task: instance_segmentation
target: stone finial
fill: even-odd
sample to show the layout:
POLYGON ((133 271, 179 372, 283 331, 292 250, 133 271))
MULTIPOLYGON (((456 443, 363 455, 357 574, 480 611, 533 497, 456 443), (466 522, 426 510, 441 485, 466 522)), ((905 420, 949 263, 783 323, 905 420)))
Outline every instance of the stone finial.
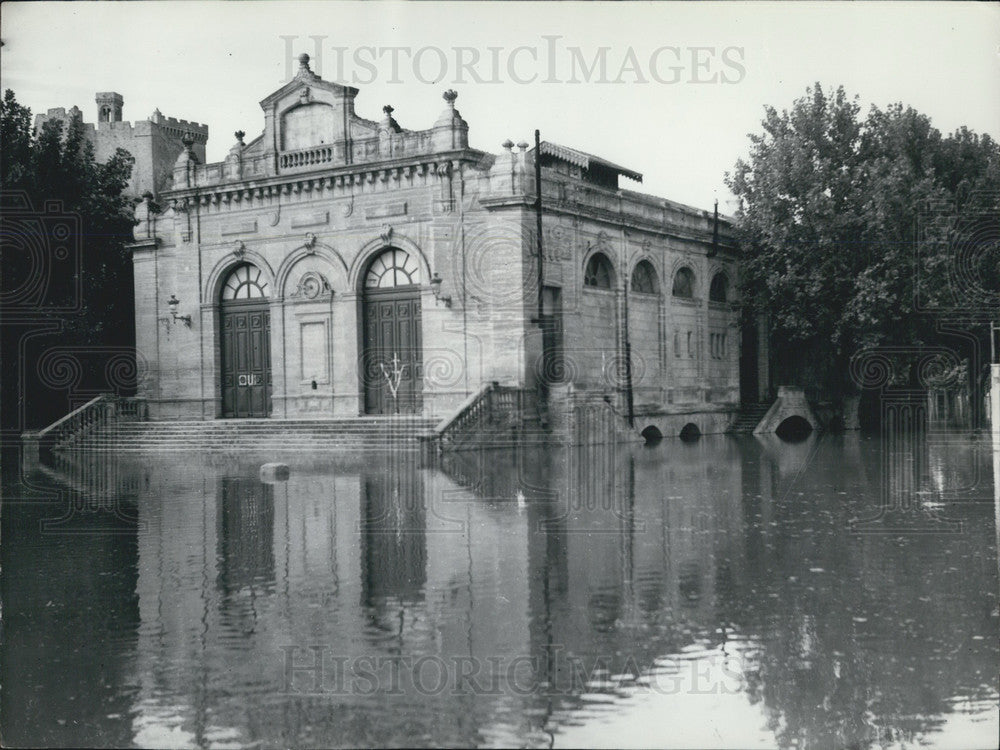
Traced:
POLYGON ((301 53, 298 58, 300 65, 300 69, 309 70, 309 66, 310 56, 306 53, 301 53))
POLYGON ((454 90, 448 89, 442 96, 448 105, 435 123, 434 128, 435 132, 433 143, 434 149, 448 150, 464 148, 468 148, 468 125, 462 118, 455 106, 455 101, 458 95, 454 90))
POLYGON ((529 144, 523 140, 517 144, 518 147, 521 152, 525 152, 527 149, 529 144))
POLYGON ((397 122, 392 116, 392 113, 396 110, 390 105, 386 105, 382 108, 385 115, 385 117, 382 122, 383 127, 393 132, 399 133, 402 129, 397 122))
POLYGON ((152 201, 153 197, 152 192, 147 190, 142 195, 144 202, 148 204, 152 201))
POLYGON ((243 144, 245 135, 245 131, 239 130, 234 133, 238 143, 243 144))
POLYGON ((506 139, 501 145, 506 151, 511 151, 514 146, 514 144, 510 139, 506 139))

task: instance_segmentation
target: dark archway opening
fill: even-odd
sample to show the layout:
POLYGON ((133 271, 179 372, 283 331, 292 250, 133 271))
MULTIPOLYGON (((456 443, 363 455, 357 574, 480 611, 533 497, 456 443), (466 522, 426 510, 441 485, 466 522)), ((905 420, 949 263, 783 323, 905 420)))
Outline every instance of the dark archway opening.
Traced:
POLYGON ((791 416, 782 421, 775 430, 775 434, 783 440, 790 442, 798 442, 805 439, 814 430, 809 422, 804 418, 800 416, 791 416))
POLYGON ((682 441, 689 442, 696 441, 701 435, 699 427, 693 423, 687 423, 682 429, 679 436, 682 441))
POLYGON ((663 437, 662 432, 655 426, 651 425, 642 430, 641 435, 647 446, 651 446, 659 444, 663 437))

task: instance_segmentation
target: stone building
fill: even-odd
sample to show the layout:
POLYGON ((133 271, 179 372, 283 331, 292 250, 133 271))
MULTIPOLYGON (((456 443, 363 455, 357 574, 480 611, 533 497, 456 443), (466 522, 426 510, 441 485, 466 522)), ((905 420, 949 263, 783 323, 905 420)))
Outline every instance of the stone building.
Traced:
POLYGON ((675 416, 709 431, 722 429, 739 405, 739 334, 734 293, 738 270, 730 223, 712 213, 619 187, 620 178, 641 182, 642 174, 589 154, 545 141, 538 150, 506 141, 497 155, 470 147, 468 125, 456 108, 456 92, 444 92, 444 111, 428 130, 409 130, 384 106, 380 120, 363 118, 354 108, 358 89, 325 81, 311 71, 305 54, 295 78, 262 100, 264 132, 249 141, 241 131, 223 162, 206 164, 197 138, 188 138, 172 169, 172 186, 138 204, 133 254, 141 396, 146 397, 151 419, 310 418, 365 414, 447 415, 487 382, 519 386, 540 402, 609 402, 622 413, 675 416), (542 160, 542 235, 538 243, 534 159, 542 160))
MULTIPOLYGON (((182 139, 187 135, 192 141, 192 150, 203 162, 208 135, 208 126, 186 120, 163 116, 158 109, 147 119, 133 123, 123 120, 124 97, 116 92, 100 92, 95 95, 98 116, 96 123, 84 123, 86 139, 93 145, 95 158, 98 163, 104 163, 113 156, 117 148, 125 149, 136 159, 126 194, 138 199, 147 191, 156 196, 171 185, 174 162, 185 149, 182 139)), ((45 114, 35 115, 34 130, 39 133, 45 122, 56 120, 63 122, 64 130, 73 117, 83 113, 74 105, 68 111, 64 108, 49 108, 45 114)))

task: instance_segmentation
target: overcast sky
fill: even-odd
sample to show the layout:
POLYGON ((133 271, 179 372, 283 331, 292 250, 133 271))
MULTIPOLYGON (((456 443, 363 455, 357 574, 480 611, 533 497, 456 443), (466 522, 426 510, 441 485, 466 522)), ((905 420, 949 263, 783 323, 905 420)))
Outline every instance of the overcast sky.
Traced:
POLYGON ((146 119, 156 107, 164 114, 210 125, 209 161, 222 160, 239 128, 254 138, 264 127, 259 101, 285 82, 297 65, 290 56, 308 51, 322 77, 356 85, 358 114, 378 120, 386 103, 404 128, 428 129, 443 109, 442 91, 454 87, 474 147, 496 152, 505 139, 530 141, 537 127, 546 139, 594 153, 645 174, 642 187, 623 179, 623 185, 709 209, 716 195, 728 213, 724 174, 747 149, 747 133, 758 131, 764 104, 786 108, 814 82, 833 87, 841 84, 866 107, 901 101, 925 112, 944 133, 963 125, 998 137, 1000 128, 1000 6, 994 3, 478 3, 194 2, 3 3, 1 82, 34 112, 77 104, 90 122, 96 119, 95 91, 116 91, 124 95, 126 120, 146 119))

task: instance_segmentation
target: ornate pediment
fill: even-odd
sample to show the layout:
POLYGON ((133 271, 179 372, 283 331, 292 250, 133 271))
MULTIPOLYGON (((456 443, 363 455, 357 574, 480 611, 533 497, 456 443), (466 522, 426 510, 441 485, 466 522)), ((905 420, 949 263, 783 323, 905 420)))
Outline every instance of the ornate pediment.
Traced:
POLYGON ((306 102, 321 99, 333 101, 346 97, 352 99, 357 95, 358 89, 323 80, 309 68, 309 55, 304 54, 299 56, 299 69, 294 77, 260 102, 261 107, 266 110, 277 102, 289 99, 296 103, 301 103, 304 97, 306 102))

